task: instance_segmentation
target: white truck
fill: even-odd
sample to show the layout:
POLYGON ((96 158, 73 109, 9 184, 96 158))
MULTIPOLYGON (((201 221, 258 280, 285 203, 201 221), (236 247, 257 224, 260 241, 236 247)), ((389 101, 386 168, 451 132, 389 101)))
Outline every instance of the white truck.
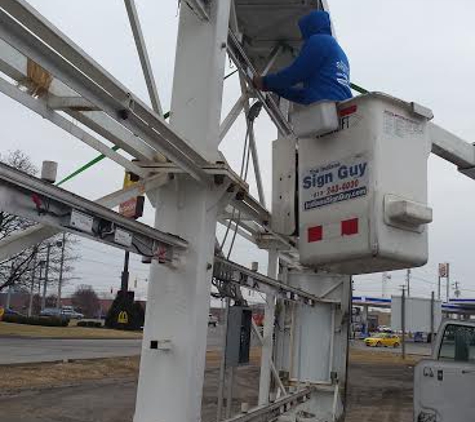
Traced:
POLYGON ((448 320, 441 324, 431 358, 420 361, 415 368, 414 377, 414 422, 467 422, 475 420, 475 322, 468 321, 448 320))

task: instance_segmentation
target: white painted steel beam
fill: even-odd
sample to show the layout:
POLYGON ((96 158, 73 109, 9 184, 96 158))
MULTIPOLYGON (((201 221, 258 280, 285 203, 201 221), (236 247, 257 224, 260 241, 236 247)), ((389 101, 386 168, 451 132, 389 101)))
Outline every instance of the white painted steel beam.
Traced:
POLYGON ((245 414, 241 414, 224 421, 222 422, 258 422, 278 420, 279 417, 284 415, 291 410, 310 399, 312 395, 317 394, 317 387, 312 385, 311 387, 307 387, 293 394, 291 394, 277 400, 273 403, 259 406, 251 410, 245 414))
POLYGON ((116 145, 137 159, 143 162, 152 162, 158 159, 159 154, 156 150, 152 148, 131 132, 122 126, 103 112, 81 112, 73 110, 65 110, 65 113, 81 123, 109 141, 116 145))
POLYGON ((428 127, 432 144, 432 152, 442 158, 454 164, 461 169, 466 169, 475 167, 475 146, 465 141, 443 128, 433 123, 429 123, 428 127))
MULTIPOLYGON (((62 110, 74 118, 100 135, 117 145, 122 149, 141 161, 152 161, 157 160, 158 152, 145 143, 103 112, 79 112, 83 108, 92 109, 96 107, 86 100, 75 93, 55 79, 52 83, 50 90, 47 96, 48 104, 50 108, 62 110)), ((13 79, 21 86, 27 78, 27 60, 25 56, 0 39, 0 70, 13 79)))
POLYGON ((266 204, 265 195, 262 178, 259 159, 257 147, 255 138, 255 134, 253 125, 251 125, 249 129, 249 146, 251 151, 251 155, 256 182, 259 200, 260 204, 266 209, 266 204))
POLYGON ((207 21, 209 20, 209 16, 207 8, 204 4, 202 0, 184 0, 185 2, 201 20, 207 21))
MULTIPOLYGON (((248 83, 251 86, 252 77, 258 74, 256 70, 250 61, 236 36, 231 30, 228 39, 228 54, 236 66, 240 70, 240 74, 248 83)), ((290 123, 283 116, 274 100, 270 96, 266 96, 260 91, 254 90, 255 95, 262 103, 269 116, 274 123, 281 134, 285 136, 294 136, 293 129, 290 123)))
POLYGON ((244 106, 247 103, 249 96, 244 92, 236 102, 226 117, 221 124, 219 137, 221 142, 224 139, 228 132, 239 116, 243 110, 244 106))
POLYGON ((16 232, 13 234, 0 240, 0 262, 5 260, 13 256, 58 234, 61 231, 54 227, 38 224, 22 231, 16 232))
POLYGON ((112 117, 177 164, 202 183, 207 183, 206 177, 199 166, 207 163, 201 154, 194 149, 159 116, 118 82, 68 38, 26 3, 22 0, 4 0, 0 6, 21 23, 23 27, 4 11, 0 10, 0 37, 39 64, 46 70, 112 117))
POLYGON ((25 218, 29 220, 64 230, 139 254, 152 257, 161 247, 168 251, 167 256, 173 258, 173 249, 181 250, 187 248, 187 242, 180 237, 151 228, 146 225, 127 218, 102 206, 3 164, 0 164, 0 209, 5 212, 25 218), (126 235, 127 242, 119 238, 119 232, 126 235))
MULTIPOLYGON (((279 376, 279 373, 277 369, 273 360, 271 358, 270 363, 270 365, 272 373, 279 389, 283 395, 284 395, 288 394, 279 376)), ((258 327, 254 320, 252 320, 252 327, 255 334, 257 338, 261 345, 264 345, 264 339, 261 334, 258 327)))
MULTIPOLYGON (((156 191, 156 227, 172 231, 187 238, 189 245, 186 258, 178 270, 152 264, 148 287, 148 297, 134 422, 154 422, 159 418, 161 422, 196 422, 200 417, 205 364, 207 331, 217 216, 221 189, 199 184, 187 175, 176 174, 172 182, 156 191), (172 348, 165 353, 152 348, 152 341, 168 340, 172 348)), ((181 3, 170 119, 170 128, 193 142, 193 147, 206 161, 214 163, 220 159, 218 148, 224 74, 226 61, 226 40, 229 22, 230 0, 210 1, 209 21, 205 22, 198 19, 185 1, 181 3), (194 77, 190 79, 190 68, 194 77)))
MULTIPOLYGON (((259 392, 258 405, 264 405, 269 403, 270 386, 271 378, 271 365, 273 353, 275 316, 276 296, 268 293, 266 296, 265 308, 264 327, 262 341, 261 368, 260 371, 259 392)), ((277 274, 279 262, 279 255, 276 249, 272 249, 268 251, 268 277, 275 279, 277 278, 277 274)))
POLYGON ((35 99, 11 84, 0 78, 0 92, 14 99, 33 111, 45 118, 83 142, 90 146, 126 169, 142 177, 148 177, 148 171, 141 168, 96 139, 91 135, 77 126, 75 124, 48 107, 46 101, 40 98, 35 99))
POLYGON ((271 54, 268 62, 261 73, 261 76, 265 76, 268 73, 275 63, 277 59, 280 55, 283 49, 283 47, 281 46, 277 46, 271 54))
POLYGON ((152 106, 155 112, 161 116, 163 115, 163 112, 152 68, 146 46, 145 40, 143 35, 137 10, 135 3, 135 0, 124 0, 135 42, 145 79, 152 106))
POLYGON ((336 299, 327 299, 311 294, 304 290, 283 283, 278 280, 249 269, 235 262, 219 257, 215 257, 214 277, 225 282, 232 282, 248 289, 262 292, 267 291, 280 298, 290 301, 297 302, 302 305, 312 306, 316 303, 331 304, 337 304, 341 302, 336 299))
MULTIPOLYGON (((266 205, 265 196, 262 179, 258 154, 253 126, 249 126, 249 122, 246 118, 246 122, 249 132, 249 144, 251 155, 253 162, 253 166, 257 187, 260 205, 261 204, 265 209, 266 205)), ((249 95, 247 91, 247 85, 244 77, 240 74, 239 76, 242 95, 249 95)), ((249 104, 249 100, 244 102, 243 106, 246 116, 248 115, 250 107, 249 104)))
POLYGON ((88 101, 81 97, 60 97, 53 95, 49 95, 47 100, 47 104, 51 109, 58 110, 65 110, 72 109, 80 111, 95 111, 100 110, 88 101))
MULTIPOLYGON (((42 224, 38 224, 25 230, 15 233, 1 240, 0 241, 0 261, 4 260, 26 249, 52 237, 62 231, 52 226, 46 226, 42 224)), ((142 194, 148 190, 155 189, 168 182, 168 175, 156 175, 149 178, 141 180, 132 186, 127 188, 121 189, 94 201, 98 204, 108 208, 115 208, 121 203, 142 194)))

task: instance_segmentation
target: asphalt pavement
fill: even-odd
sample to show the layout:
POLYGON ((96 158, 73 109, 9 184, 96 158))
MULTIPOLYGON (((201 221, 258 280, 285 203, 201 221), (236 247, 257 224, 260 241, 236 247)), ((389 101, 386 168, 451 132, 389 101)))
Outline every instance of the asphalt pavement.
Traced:
MULTIPOLYGON (((139 355, 141 350, 141 345, 142 341, 139 339, 60 339, 0 337, 0 365, 46 362, 79 359, 104 358, 139 355)), ((210 327, 208 331, 208 350, 219 348, 221 344, 222 332, 222 326, 210 327)))
MULTIPOLYGON (((53 361, 130 356, 139 355, 141 350, 141 339, 57 339, 0 337, 0 365, 46 362, 53 361)), ((222 346, 223 327, 219 325, 215 327, 208 327, 208 350, 218 349, 222 346)), ((417 343, 407 342, 406 347, 406 354, 430 356, 431 351, 430 345, 425 343, 417 343)), ((386 352, 401 353, 401 347, 397 348, 372 348, 372 350, 382 353, 386 352)), ((358 349, 367 349, 362 341, 355 340, 351 344, 358 349)))

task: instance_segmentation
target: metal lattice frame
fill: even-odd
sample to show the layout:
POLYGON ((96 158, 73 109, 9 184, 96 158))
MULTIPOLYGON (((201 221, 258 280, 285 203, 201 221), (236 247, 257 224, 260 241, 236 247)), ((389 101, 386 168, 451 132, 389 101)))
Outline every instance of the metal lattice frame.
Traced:
MULTIPOLYGON (((213 276, 222 281, 266 293, 266 321, 261 341, 263 346, 258 409, 233 421, 268 420, 315 394, 315 388, 303 389, 269 405, 270 379, 275 376, 281 394, 288 394, 278 375, 276 363, 272 360, 275 304, 277 300, 295 303, 299 306, 332 305, 331 347, 328 377, 333 376, 336 309, 344 307, 337 295, 346 281, 337 281, 317 295, 277 281, 279 263, 286 268, 300 268, 294 241, 271 230, 271 214, 267 209, 253 128, 249 124, 249 146, 260 200, 249 195, 249 186, 229 168, 218 152, 218 147, 242 111, 248 116, 251 98, 259 99, 282 137, 293 137, 292 126, 273 98, 254 91, 250 83, 253 75, 267 72, 289 61, 297 41, 291 28, 285 45, 281 44, 282 34, 273 33, 277 27, 272 21, 258 29, 252 26, 257 12, 264 10, 279 20, 293 19, 314 8, 328 9, 327 2, 319 0, 277 0, 260 4, 243 0, 183 0, 180 16, 180 44, 178 48, 170 124, 165 122, 134 0, 124 0, 152 105, 151 109, 23 0, 3 0, 0 6, 0 71, 10 79, 0 78, 0 91, 55 124, 125 168, 141 176, 142 180, 138 185, 112 193, 94 203, 32 180, 21 180, 6 167, 0 174, 0 184, 4 190, 3 200, 8 199, 14 190, 41 194, 68 215, 72 209, 86 210, 95 218, 107 218, 110 226, 124 224, 133 236, 150 236, 141 240, 149 243, 150 254, 156 254, 154 242, 182 251, 184 261, 179 265, 152 266, 151 279, 163 278, 168 294, 156 283, 150 283, 149 297, 135 422, 154 421, 158 410, 163 421, 195 420, 201 403, 199 391, 203 381, 206 319, 214 244, 214 228, 218 220, 248 240, 269 251, 268 278, 222 258, 216 258, 213 276), (123 221, 120 216, 101 207, 113 207, 138 193, 147 192, 156 204, 167 203, 164 211, 157 211, 157 229, 149 229, 123 221), (241 94, 225 119, 219 122, 225 55, 226 51, 240 72, 241 94), (210 59, 197 66, 197 78, 205 83, 195 85, 196 96, 209 104, 205 111, 186 103, 186 71, 200 53, 210 59), (45 94, 39 95, 29 79, 28 67, 32 62, 53 79, 45 94), (151 339, 168 342, 170 349, 157 356, 148 349, 151 339), (174 332, 159 324, 168 310, 175 312, 174 332), (130 161, 104 143, 103 138, 125 151, 140 162, 130 161), (168 183, 172 176, 179 192, 168 183), (255 43, 247 42, 252 32, 255 43), (170 231, 184 236, 169 236, 170 231), (241 217, 235 220, 235 209, 241 217)), ((462 173, 475 179, 475 147, 431 123, 432 152, 457 165, 462 173)), ((28 208, 31 217, 50 225, 40 225, 0 242, 0 260, 47 238, 68 227, 63 220, 35 216, 28 208)), ((327 387, 334 396, 332 414, 335 419, 339 385, 330 383, 327 387)))

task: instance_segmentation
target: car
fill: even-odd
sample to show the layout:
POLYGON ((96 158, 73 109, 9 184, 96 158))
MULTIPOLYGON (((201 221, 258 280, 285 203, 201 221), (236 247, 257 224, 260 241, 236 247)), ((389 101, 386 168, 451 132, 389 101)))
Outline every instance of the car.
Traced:
POLYGON ((83 314, 78 312, 71 306, 63 306, 61 309, 61 314, 71 319, 83 319, 84 317, 84 315, 83 314))
POLYGON ((10 308, 5 308, 4 311, 4 315, 7 316, 24 316, 23 314, 10 308))
POLYGON ((40 316, 53 317, 58 317, 70 319, 83 319, 84 315, 80 313, 75 311, 72 307, 64 307, 60 309, 56 308, 45 308, 40 312, 40 316))
POLYGON ((399 336, 389 333, 378 333, 374 335, 369 337, 364 340, 365 345, 369 347, 393 347, 395 348, 400 346, 401 342, 399 336))
POLYGON ((208 325, 209 326, 216 327, 218 322, 218 320, 213 314, 209 314, 208 325))
POLYGON ((55 308, 43 308, 45 309, 41 310, 39 315, 41 316, 48 317, 60 317, 61 315, 61 313, 59 309, 55 308))

